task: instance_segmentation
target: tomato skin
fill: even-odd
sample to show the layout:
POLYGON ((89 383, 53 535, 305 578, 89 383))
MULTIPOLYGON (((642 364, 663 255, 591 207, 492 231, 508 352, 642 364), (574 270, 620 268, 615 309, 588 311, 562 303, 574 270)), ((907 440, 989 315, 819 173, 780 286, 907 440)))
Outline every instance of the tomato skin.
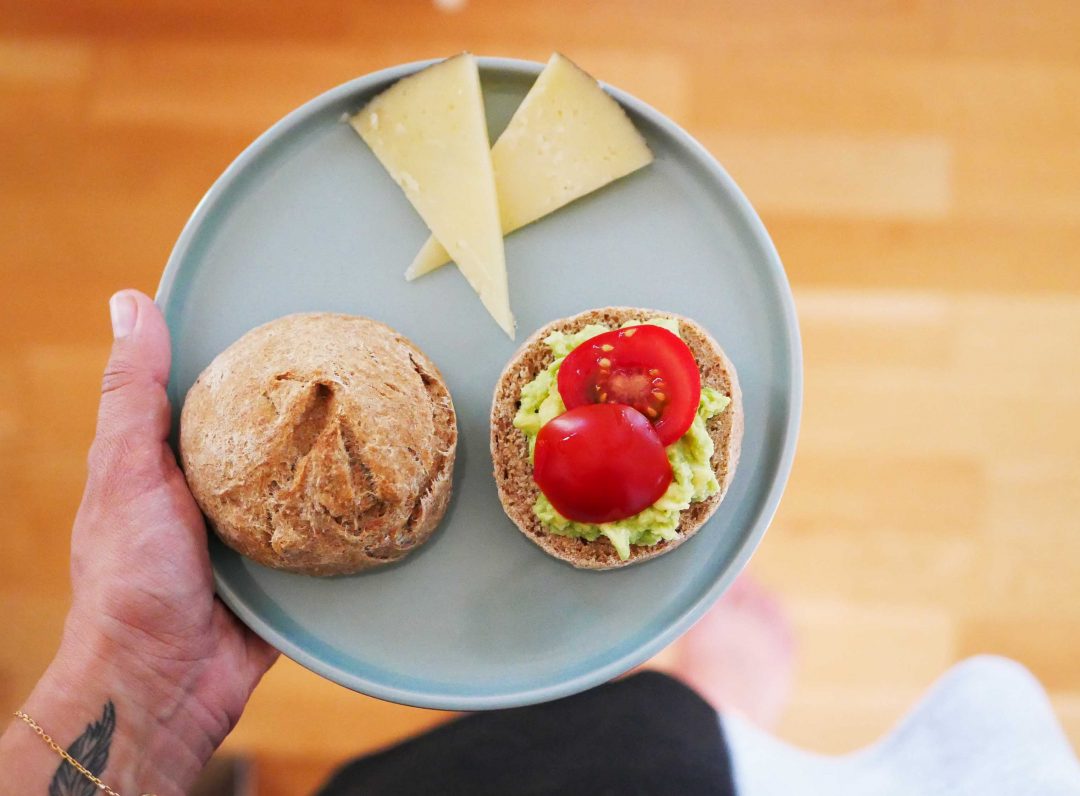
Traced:
POLYGON ((673 476, 664 446, 646 417, 631 407, 622 404, 598 403, 577 407, 555 418, 542 427, 537 437, 534 456, 534 481, 559 513, 571 520, 588 523, 611 522, 633 516, 656 502, 668 488, 673 476))
POLYGON ((659 326, 645 324, 605 332, 582 343, 565 358, 558 372, 558 390, 568 410, 592 403, 627 404, 647 416, 664 446, 672 444, 686 433, 693 421, 700 401, 701 379, 697 364, 688 346, 675 334, 659 326))

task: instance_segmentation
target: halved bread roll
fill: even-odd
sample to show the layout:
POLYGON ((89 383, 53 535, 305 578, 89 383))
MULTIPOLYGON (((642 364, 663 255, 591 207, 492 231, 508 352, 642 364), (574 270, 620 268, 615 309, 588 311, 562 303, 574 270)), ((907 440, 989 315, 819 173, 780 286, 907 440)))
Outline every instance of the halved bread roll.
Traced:
POLYGON ((491 451, 499 497, 505 511, 521 532, 546 552, 579 568, 592 569, 611 569, 644 561, 670 551, 689 538, 711 517, 723 499, 734 475, 740 454, 744 419, 741 393, 735 369, 717 342, 699 325, 686 317, 656 310, 625 307, 606 307, 551 322, 532 335, 513 356, 496 384, 491 413, 491 451), (711 463, 720 486, 719 492, 704 500, 693 503, 681 513, 676 539, 651 545, 632 545, 629 560, 621 560, 612 544, 602 536, 593 541, 559 535, 548 531, 536 516, 533 506, 540 493, 534 481, 526 436, 512 424, 519 407, 522 388, 553 361, 554 356, 543 340, 553 332, 575 333, 590 324, 605 324, 614 329, 629 321, 646 320, 659 317, 678 319, 681 335, 698 363, 703 386, 713 387, 732 401, 723 412, 707 421, 706 428, 716 447, 711 463))

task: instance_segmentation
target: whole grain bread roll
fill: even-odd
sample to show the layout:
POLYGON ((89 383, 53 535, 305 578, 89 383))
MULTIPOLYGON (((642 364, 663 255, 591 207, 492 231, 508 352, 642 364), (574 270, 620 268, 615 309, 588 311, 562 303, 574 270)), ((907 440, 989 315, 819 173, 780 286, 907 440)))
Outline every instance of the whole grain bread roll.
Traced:
POLYGON ((508 516, 523 533, 546 552, 579 568, 603 570, 631 565, 669 552, 694 534, 714 513, 724 497, 734 475, 741 449, 744 421, 742 398, 735 369, 717 342, 698 323, 677 314, 648 309, 621 307, 608 307, 588 311, 572 317, 553 321, 533 334, 514 355, 496 384, 491 415, 491 450, 499 497, 508 516), (575 333, 590 324, 601 323, 614 328, 632 320, 648 320, 656 317, 677 318, 681 336, 692 352, 699 366, 703 386, 712 387, 730 398, 732 402, 723 412, 707 421, 706 428, 716 447, 711 462, 720 486, 719 492, 706 500, 693 503, 681 513, 677 538, 650 546, 632 545, 630 559, 622 561, 613 546, 603 535, 594 541, 562 536, 547 532, 532 509, 540 492, 534 481, 525 435, 512 424, 519 407, 522 388, 553 361, 554 356, 543 340, 553 332, 575 333))
POLYGON ((363 317, 313 312, 283 317, 250 331, 214 359, 189 390, 181 415, 180 454, 187 480, 197 502, 222 540, 236 551, 266 566, 312 575, 346 574, 395 562, 425 542, 436 528, 449 503, 457 437, 456 416, 449 392, 436 367, 414 344, 384 324, 363 317))

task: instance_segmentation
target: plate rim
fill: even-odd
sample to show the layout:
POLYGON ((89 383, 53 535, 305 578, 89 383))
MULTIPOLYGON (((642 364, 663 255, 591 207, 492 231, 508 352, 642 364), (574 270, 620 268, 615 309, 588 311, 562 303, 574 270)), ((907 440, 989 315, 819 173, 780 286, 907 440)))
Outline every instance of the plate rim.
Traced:
MULTIPOLYGON (((602 87, 625 107, 632 110, 695 154, 708 168, 710 178, 719 182, 744 218, 755 242, 763 251, 782 311, 790 385, 786 397, 789 407, 776 473, 750 530, 744 538, 729 566, 707 589, 660 632, 600 666, 559 682, 496 693, 461 694, 403 687, 361 676, 314 655, 269 624, 223 578, 211 559, 216 593, 245 625, 292 660, 323 677, 352 690, 395 703, 423 708, 460 711, 499 709, 539 703, 575 694, 610 680, 647 660, 689 629, 714 604, 745 567, 773 521, 793 466, 802 412, 804 381, 801 337, 793 294, 779 254, 761 219, 738 185, 709 151, 677 123, 642 100, 601 80, 602 87)), ((214 207, 249 166, 290 129, 346 97, 398 79, 444 59, 434 58, 400 64, 365 74, 331 88, 293 109, 253 140, 219 175, 192 211, 170 253, 154 298, 163 311, 167 306, 188 251, 214 207)), ((545 65, 539 62, 506 57, 476 56, 480 71, 496 71, 536 77, 545 65)))

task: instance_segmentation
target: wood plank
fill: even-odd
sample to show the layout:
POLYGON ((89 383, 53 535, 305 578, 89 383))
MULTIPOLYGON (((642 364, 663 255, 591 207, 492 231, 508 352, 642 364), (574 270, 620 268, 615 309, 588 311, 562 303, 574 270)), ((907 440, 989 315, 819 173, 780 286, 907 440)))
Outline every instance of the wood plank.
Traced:
POLYGON ((403 60, 412 60, 406 47, 357 50, 340 46, 280 46, 272 44, 181 44, 135 43, 121 47, 110 47, 101 52, 95 67, 96 88, 89 118, 96 124, 148 124, 215 131, 232 130, 253 137, 298 105, 344 81, 364 73, 403 60))
MULTIPOLYGON (((987 467, 990 489, 987 495, 987 532, 1003 543, 1025 543, 1037 538, 1045 541, 1047 550, 1059 553, 1067 560, 1074 553, 1080 553, 1080 540, 1075 533, 1076 518, 1080 517, 1080 479, 1077 474, 1075 458, 1032 457, 1022 455, 1004 458, 987 467), (1059 547, 1063 542, 1069 543, 1067 550, 1059 547)), ((1063 610, 1080 609, 1080 599, 1073 604, 1060 606, 1063 610)), ((1076 596, 1080 598, 1080 583, 1074 583, 1076 596)))
MULTIPOLYGON (((1028 393, 1035 387, 1040 394, 1059 397, 1080 397, 1080 384, 1075 377, 1080 371, 1080 301, 1072 297, 1048 296, 1026 298, 1014 297, 961 297, 955 301, 955 380, 964 384, 1000 392, 1028 393)), ((1069 416, 1058 416, 1065 426, 1071 425, 1069 416)))
POLYGON ((255 793, 259 796, 299 796, 303 794, 315 794, 318 788, 324 784, 342 761, 335 757, 305 755, 301 756, 293 756, 282 754, 257 756, 253 762, 253 774, 255 793))
MULTIPOLYGON (((790 603, 809 598, 822 599, 829 596, 854 603, 890 603, 913 606, 943 605, 957 611, 970 607, 978 598, 980 545, 977 540, 961 535, 938 537, 913 531, 880 531, 873 527, 835 527, 830 530, 804 531, 786 518, 794 509, 782 508, 755 558, 758 572, 790 603)), ((852 670, 858 670, 859 664, 852 664, 852 670)))
POLYGON ((860 366, 871 362, 891 367, 942 369, 956 365, 955 347, 950 340, 953 326, 952 304, 946 296, 927 292, 872 291, 868 290, 804 291, 798 294, 798 308, 804 351, 819 366, 860 366))
POLYGON ((764 48, 750 53, 723 51, 690 54, 694 102, 690 120, 692 130, 715 128, 735 132, 871 135, 889 133, 896 135, 952 134, 962 147, 983 140, 1004 141, 1021 150, 1025 136, 1057 138, 1064 143, 1080 129, 1080 110, 1072 99, 1080 90, 1080 67, 1029 60, 1022 61, 948 57, 933 55, 897 56, 875 51, 832 50, 798 54, 764 48))
POLYGON ((857 535, 861 532, 912 538, 922 536, 944 539, 971 537, 983 527, 984 517, 978 507, 986 503, 988 487, 982 465, 976 457, 938 456, 895 456, 875 455, 872 462, 859 453, 827 454, 807 451, 800 462, 800 478, 792 483, 789 506, 783 517, 786 526, 794 532, 812 538, 818 534, 842 532, 857 535))
POLYGON ((1061 640, 1080 636, 1080 617, 1070 621, 1059 619, 1049 622, 1038 616, 1010 619, 993 616, 975 616, 959 623, 957 630, 957 650, 960 655, 967 656, 987 652, 1004 655, 1026 663, 1045 688, 1080 693, 1080 671, 1076 665, 1075 653, 1061 640))
POLYGON ((583 4, 568 0, 553 0, 541 8, 526 0, 469 0, 451 13, 440 12, 440 4, 408 6, 403 14, 392 15, 373 13, 371 2, 354 4, 354 35, 362 33, 376 40, 411 35, 422 40, 447 35, 503 45, 541 42, 547 48, 554 42, 565 48, 602 40, 614 40, 631 50, 674 45, 699 53, 729 52, 750 53, 763 51, 811 53, 829 49, 902 53, 935 51, 943 46, 947 38, 948 18, 923 5, 890 2, 860 3, 815 2, 811 10, 800 4, 750 4, 729 0, 683 0, 675 13, 651 0, 604 1, 583 4))
POLYGON ((946 608, 932 605, 913 607, 891 603, 853 603, 833 599, 802 600, 791 609, 799 645, 798 684, 829 684, 867 690, 918 689, 938 676, 956 657, 956 644, 953 620, 946 608), (866 664, 858 671, 853 671, 844 663, 855 655, 866 664))
POLYGON ((1021 147, 1013 143, 972 138, 963 148, 957 150, 955 162, 955 188, 957 212, 963 216, 1006 222, 1016 219, 1051 220, 1075 226, 1080 215, 1080 158, 1076 157, 1075 139, 1043 140, 1038 147, 1021 147))
POLYGON ((5 32, 31 37, 50 35, 87 35, 124 39, 176 35, 195 37, 279 38, 284 34, 294 38, 325 37, 337 34, 345 23, 348 11, 341 4, 327 0, 312 0, 302 6, 269 4, 251 0, 238 0, 228 3, 201 3, 197 9, 164 0, 81 0, 77 4, 56 0, 25 3, 14 0, 4 0, 0 13, 5 18, 5 32))
POLYGON ((701 140, 732 175, 750 199, 763 212, 840 218, 939 219, 950 213, 953 205, 952 146, 941 137, 870 138, 798 134, 744 135, 700 131, 701 140))
POLYGON ((1080 250, 1080 224, 1042 219, 993 220, 948 218, 937 221, 846 219, 786 215, 770 211, 762 214, 794 283, 810 287, 846 287, 855 290, 899 289, 919 291, 940 290, 956 294, 969 292, 1009 294, 1022 293, 1080 293, 1080 268, 1076 267, 1075 252, 1080 250))
POLYGON ((869 368, 864 372, 821 369, 808 380, 806 415, 813 420, 801 440, 806 448, 824 448, 853 453, 932 455, 981 455, 989 458, 1021 449, 1038 451, 1040 455, 1069 458, 1080 446, 1080 426, 1069 420, 1075 411, 1076 398, 1065 395, 1021 393, 1003 381, 1000 395, 972 390, 948 377, 924 370, 871 372, 869 368), (1016 423, 1017 417, 1025 417, 1024 423, 1016 423))
POLYGON ((0 38, 0 89, 23 89, 30 88, 39 89, 59 85, 67 86, 84 84, 89 76, 91 57, 90 47, 84 41, 59 39, 23 39, 0 38))
POLYGON ((0 604, 4 609, 4 641, 0 646, 0 695, 5 699, 2 706, 7 715, 25 700, 57 650, 69 601, 67 595, 55 595, 17 584, 13 589, 0 591, 0 604))
POLYGON ((1080 7, 1071 0, 1042 0, 1036 5, 1017 4, 1006 0, 984 0, 975 8, 965 0, 948 0, 941 4, 941 11, 948 16, 946 48, 951 52, 976 55, 996 60, 1037 59, 1053 62, 1080 62, 1080 7))
POLYGON ((423 710, 380 701, 348 690, 314 674, 283 656, 268 673, 245 710, 241 720, 223 748, 234 753, 243 751, 260 755, 323 756, 332 751, 342 756, 363 754, 411 736, 446 720, 452 715, 441 711, 423 710), (291 727, 290 732, 282 732, 281 727, 291 727))

